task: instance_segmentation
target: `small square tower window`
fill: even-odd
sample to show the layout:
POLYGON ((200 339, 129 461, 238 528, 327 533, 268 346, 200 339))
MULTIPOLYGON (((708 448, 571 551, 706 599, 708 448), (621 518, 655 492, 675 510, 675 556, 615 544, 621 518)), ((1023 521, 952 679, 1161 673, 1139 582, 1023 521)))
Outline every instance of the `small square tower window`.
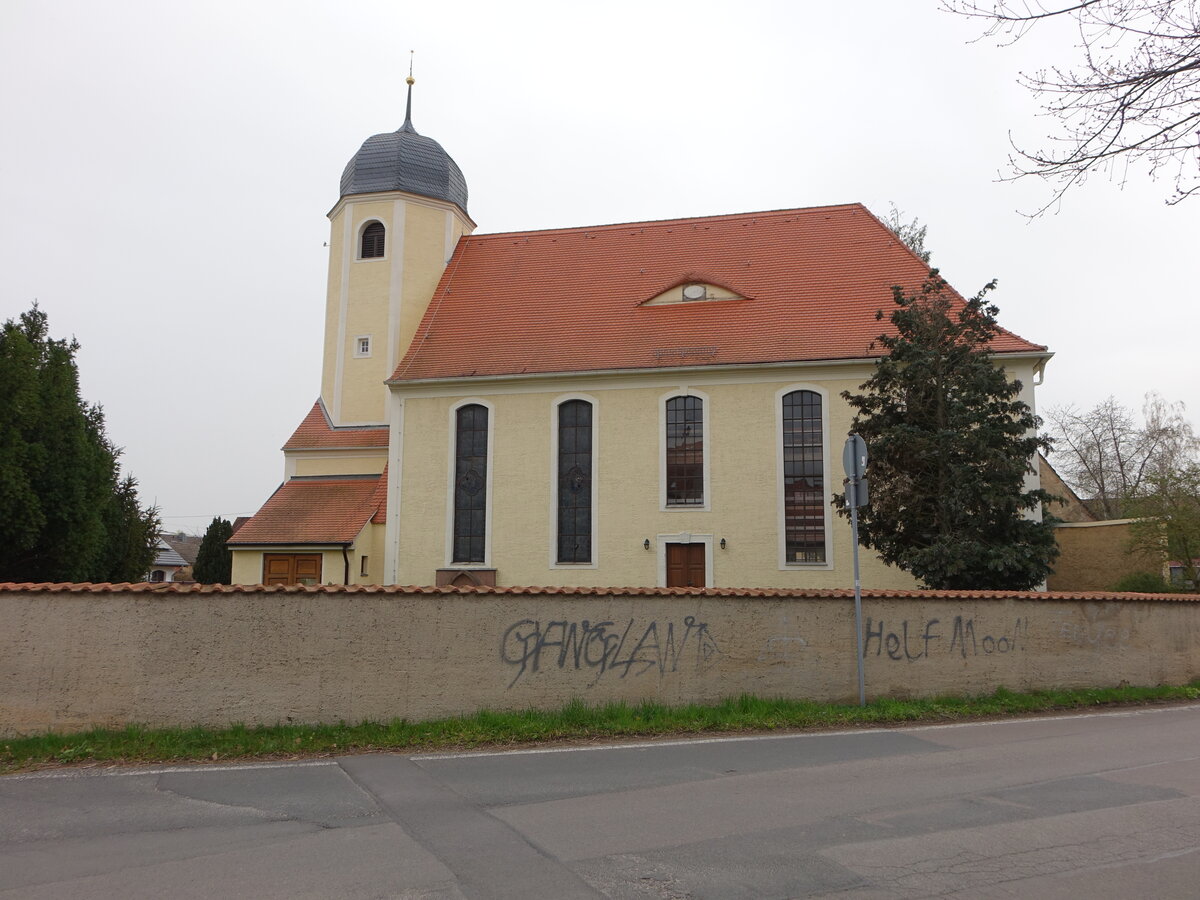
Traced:
POLYGON ((371 356, 371 336, 357 336, 354 340, 354 356, 357 358, 367 358, 371 356))

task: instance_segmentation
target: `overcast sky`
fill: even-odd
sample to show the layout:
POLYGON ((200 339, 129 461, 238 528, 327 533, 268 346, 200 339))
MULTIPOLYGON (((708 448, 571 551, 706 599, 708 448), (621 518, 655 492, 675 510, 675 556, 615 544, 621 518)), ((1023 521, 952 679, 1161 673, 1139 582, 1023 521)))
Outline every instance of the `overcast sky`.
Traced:
POLYGON ((366 137, 401 125, 409 50, 416 49, 414 125, 443 145, 465 173, 480 233, 860 202, 884 217, 892 203, 927 226, 933 262, 965 294, 998 277, 1002 325, 1055 351, 1037 403, 1092 405, 1111 395, 1138 409, 1147 390, 1187 403, 1193 423, 1200 419, 1196 253, 1200 240, 1200 199, 1168 208, 1169 186, 1130 171, 1127 184, 1100 176, 1068 195, 1058 213, 1030 221, 1020 213, 1043 205, 1050 189, 1038 181, 998 182, 1012 139, 1036 147, 1052 126, 1016 82, 1018 72, 1072 61, 1073 34, 1051 27, 1007 49, 981 39, 978 24, 939 11, 936 1, 790 2, 352 2, 7 0, 0 7, 0 278, 0 319, 15 317, 38 299, 55 335, 77 337, 84 396, 100 403, 145 501, 159 504, 167 529, 202 532, 213 516, 252 515, 283 478, 280 448, 319 393, 328 220, 342 168, 366 137))

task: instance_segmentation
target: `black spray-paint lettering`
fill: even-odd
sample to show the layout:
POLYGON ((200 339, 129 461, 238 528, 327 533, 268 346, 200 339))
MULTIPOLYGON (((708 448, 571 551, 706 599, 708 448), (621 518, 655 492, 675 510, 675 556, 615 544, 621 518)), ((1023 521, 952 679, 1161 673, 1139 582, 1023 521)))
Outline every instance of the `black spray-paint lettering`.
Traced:
POLYGON ((632 618, 619 629, 612 620, 602 622, 555 620, 544 622, 525 618, 512 624, 503 633, 500 649, 501 662, 518 668, 509 685, 510 689, 523 675, 536 673, 545 668, 594 671, 593 684, 607 672, 618 671, 620 678, 640 675, 655 669, 661 674, 676 672, 689 647, 694 655, 696 669, 703 671, 720 651, 706 623, 699 622, 692 616, 687 616, 678 630, 675 623, 651 621, 644 627, 636 627, 632 618))
MULTIPOLYGON (((902 620, 890 630, 886 628, 884 620, 875 621, 868 617, 864 630, 863 655, 887 656, 890 660, 914 662, 932 657, 943 637, 940 619, 929 619, 917 626, 911 626, 909 620, 902 620)), ((977 638, 975 618, 955 616, 951 630, 950 642, 945 651, 951 655, 958 654, 962 659, 980 655, 1004 654, 1024 648, 1019 639, 1028 633, 1028 622, 1023 618, 1016 618, 1011 630, 996 635, 988 634, 977 638)))

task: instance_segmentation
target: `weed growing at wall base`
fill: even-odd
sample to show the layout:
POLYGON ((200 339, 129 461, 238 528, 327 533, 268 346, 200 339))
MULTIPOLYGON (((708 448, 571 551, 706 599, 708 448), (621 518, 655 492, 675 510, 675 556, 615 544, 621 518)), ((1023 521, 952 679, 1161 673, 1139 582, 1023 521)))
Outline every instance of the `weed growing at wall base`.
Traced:
POLYGON ((490 711, 435 721, 317 725, 233 726, 222 729, 200 728, 153 729, 141 727, 12 738, 0 741, 0 773, 74 764, 196 763, 258 759, 281 759, 378 751, 415 753, 516 746, 552 742, 586 742, 618 739, 897 725, 921 722, 932 723, 1120 705, 1191 701, 1200 699, 1200 679, 1186 686, 1122 687, 1017 693, 1001 688, 991 695, 904 700, 883 697, 864 707, 746 696, 731 698, 712 706, 693 705, 670 707, 655 703, 590 706, 577 700, 556 711, 490 711))

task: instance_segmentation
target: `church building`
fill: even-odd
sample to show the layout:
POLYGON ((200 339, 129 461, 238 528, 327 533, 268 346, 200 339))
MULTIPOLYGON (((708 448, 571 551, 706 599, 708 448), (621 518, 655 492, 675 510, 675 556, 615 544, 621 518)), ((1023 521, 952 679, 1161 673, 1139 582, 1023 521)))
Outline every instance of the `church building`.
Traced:
MULTIPOLYGON (((855 390, 871 375, 893 285, 918 288, 928 267, 861 204, 494 234, 474 234, 464 174, 441 146, 412 127, 410 78, 408 111, 399 131, 371 136, 347 164, 332 211, 321 396, 284 446, 284 483, 230 539, 235 583, 299 584, 449 584, 828 588, 852 585, 850 527, 831 508, 831 495, 841 490, 841 448, 854 415, 840 393, 855 390)), ((1050 355, 1045 348, 1003 330, 993 343, 996 361, 1023 385, 1021 399, 1035 409, 1033 390, 1050 355)), ((863 585, 878 588, 915 588, 913 578, 863 553, 863 585)))

